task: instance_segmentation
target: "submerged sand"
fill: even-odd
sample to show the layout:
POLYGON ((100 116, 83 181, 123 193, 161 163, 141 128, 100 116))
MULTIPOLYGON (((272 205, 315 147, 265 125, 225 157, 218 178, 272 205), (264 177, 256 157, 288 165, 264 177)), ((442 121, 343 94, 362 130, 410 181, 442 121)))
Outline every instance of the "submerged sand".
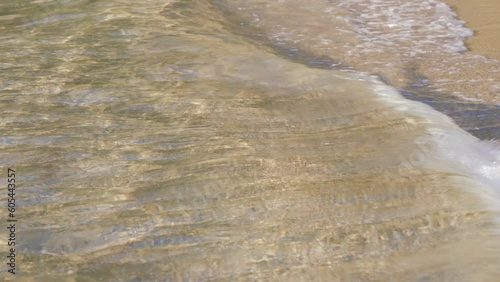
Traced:
POLYGON ((474 36, 467 41, 469 50, 474 53, 499 60, 500 60, 500 19, 499 15, 500 9, 500 1, 496 0, 477 0, 473 1, 467 0, 445 0, 457 13, 460 19, 466 21, 466 26, 474 30, 474 36))

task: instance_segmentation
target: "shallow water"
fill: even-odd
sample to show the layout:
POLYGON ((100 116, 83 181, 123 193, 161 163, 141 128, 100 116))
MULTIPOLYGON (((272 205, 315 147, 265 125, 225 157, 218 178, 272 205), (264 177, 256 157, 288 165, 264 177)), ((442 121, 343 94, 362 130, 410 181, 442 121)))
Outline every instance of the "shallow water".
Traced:
MULTIPOLYGON (((420 103, 407 100, 389 83, 414 100, 424 101, 452 117, 468 131, 483 139, 498 138, 497 99, 467 96, 480 102, 457 100, 473 91, 457 94, 443 88, 438 74, 408 71, 407 62, 389 56, 373 57, 370 49, 349 35, 338 37, 346 26, 335 22, 314 27, 332 17, 324 17, 317 11, 350 19, 349 13, 363 15, 363 1, 353 8, 340 1, 316 1, 306 9, 297 1, 150 1, 140 4, 125 1, 75 1, 43 2, 21 1, 14 3, 1 2, 2 96, 1 165, 18 171, 19 238, 17 278, 33 281, 372 281, 495 281, 499 261, 498 218, 500 152, 496 143, 481 141, 455 125, 450 118, 420 103), (291 32, 274 33, 278 25, 291 32), (324 49, 314 44, 325 38, 324 49), (301 22, 294 21, 293 13, 300 14, 301 22), (391 63, 390 69, 376 69, 391 63)), ((414 49, 422 54, 441 48, 454 56, 463 56, 460 41, 468 32, 458 24, 452 30, 459 37, 414 49)), ((446 30, 419 30, 431 40, 446 38, 446 30)), ((410 41, 395 35, 394 44, 410 41)), ((438 5, 446 15, 446 7, 433 0, 429 5, 438 5)), ((404 10, 405 0, 393 7, 404 10)), ((493 66, 498 63, 481 57, 493 66)), ((2 275, 8 270, 2 263, 2 275)))

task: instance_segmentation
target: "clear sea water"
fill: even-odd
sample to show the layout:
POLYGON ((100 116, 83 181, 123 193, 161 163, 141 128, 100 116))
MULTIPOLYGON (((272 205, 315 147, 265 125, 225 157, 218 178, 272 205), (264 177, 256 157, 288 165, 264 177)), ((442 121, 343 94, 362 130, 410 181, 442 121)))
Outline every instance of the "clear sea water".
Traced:
MULTIPOLYGON (((8 167, 17 170, 17 276, 9 275, 4 261, 0 265, 0 280, 17 281, 496 281, 500 275, 500 145, 500 61, 468 53, 463 41, 473 34, 442 1, 378 0, 196 0, 156 1, 42 0, 38 1, 0 1, 0 159, 5 187, 8 167)), ((7 257, 7 232, 0 232, 0 257, 7 257)), ((7 213, 3 208, 0 221, 6 223, 7 213)), ((2 204, 7 202, 7 192, 0 194, 2 204)))

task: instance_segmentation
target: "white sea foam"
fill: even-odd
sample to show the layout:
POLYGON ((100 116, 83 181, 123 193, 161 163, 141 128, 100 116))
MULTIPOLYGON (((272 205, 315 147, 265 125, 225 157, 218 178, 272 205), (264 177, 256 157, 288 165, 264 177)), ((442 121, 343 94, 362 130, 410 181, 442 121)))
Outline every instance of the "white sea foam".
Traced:
POLYGON ((445 3, 435 0, 417 1, 393 0, 389 1, 385 0, 376 1, 360 0, 356 1, 342 0, 337 3, 333 9, 326 9, 324 13, 334 18, 339 8, 348 11, 347 18, 348 27, 362 43, 356 46, 356 51, 362 53, 377 50, 396 49, 410 57, 428 52, 431 45, 435 49, 441 49, 450 52, 460 52, 466 50, 463 40, 468 37, 472 36, 473 32, 469 29, 464 27, 464 22, 456 19, 456 14, 445 3))
MULTIPOLYGON (((464 26, 464 22, 457 19, 456 15, 448 5, 438 0, 411 1, 405 0, 381 0, 377 1, 367 0, 342 0, 331 3, 323 3, 333 1, 313 1, 306 7, 299 1, 290 0, 285 3, 274 3, 271 9, 261 9, 262 7, 243 2, 238 4, 240 10, 252 9, 252 17, 273 22, 273 14, 290 13, 300 13, 301 18, 316 17, 316 22, 306 21, 290 25, 282 20, 276 20, 275 27, 269 36, 279 44, 291 43, 296 44, 301 42, 315 40, 308 31, 315 25, 322 26, 324 30, 316 40, 322 44, 329 43, 328 48, 350 50, 350 55, 355 56, 372 53, 381 53, 389 51, 395 51, 403 57, 413 57, 430 52, 441 51, 453 53, 467 51, 463 40, 473 35, 472 31, 464 26), (334 34, 328 33, 328 29, 334 30, 334 34)), ((256 26, 262 25, 254 20, 256 26)))
POLYGON ((394 105, 395 109, 422 120, 426 123, 428 136, 423 136, 421 140, 417 140, 421 145, 417 151, 411 153, 409 159, 404 161, 403 166, 413 166, 426 167, 468 177, 478 183, 472 187, 464 187, 471 192, 479 194, 496 208, 500 208, 500 144, 496 141, 483 141, 473 136, 456 125, 451 118, 437 111, 425 104, 405 99, 393 88, 379 81, 376 77, 372 77, 371 81, 374 85, 374 89, 377 95, 386 103, 394 105))

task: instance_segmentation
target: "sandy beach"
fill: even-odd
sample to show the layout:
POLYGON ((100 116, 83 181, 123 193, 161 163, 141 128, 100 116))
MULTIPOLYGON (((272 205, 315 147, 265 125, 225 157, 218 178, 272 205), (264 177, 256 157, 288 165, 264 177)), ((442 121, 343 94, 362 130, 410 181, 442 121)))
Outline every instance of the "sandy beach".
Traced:
POLYGON ((457 13, 460 19, 466 21, 466 26, 475 31, 473 36, 467 42, 470 51, 477 54, 500 60, 500 18, 498 15, 500 11, 500 1, 496 0, 478 0, 474 1, 466 0, 444 0, 449 4, 450 4, 457 13))

